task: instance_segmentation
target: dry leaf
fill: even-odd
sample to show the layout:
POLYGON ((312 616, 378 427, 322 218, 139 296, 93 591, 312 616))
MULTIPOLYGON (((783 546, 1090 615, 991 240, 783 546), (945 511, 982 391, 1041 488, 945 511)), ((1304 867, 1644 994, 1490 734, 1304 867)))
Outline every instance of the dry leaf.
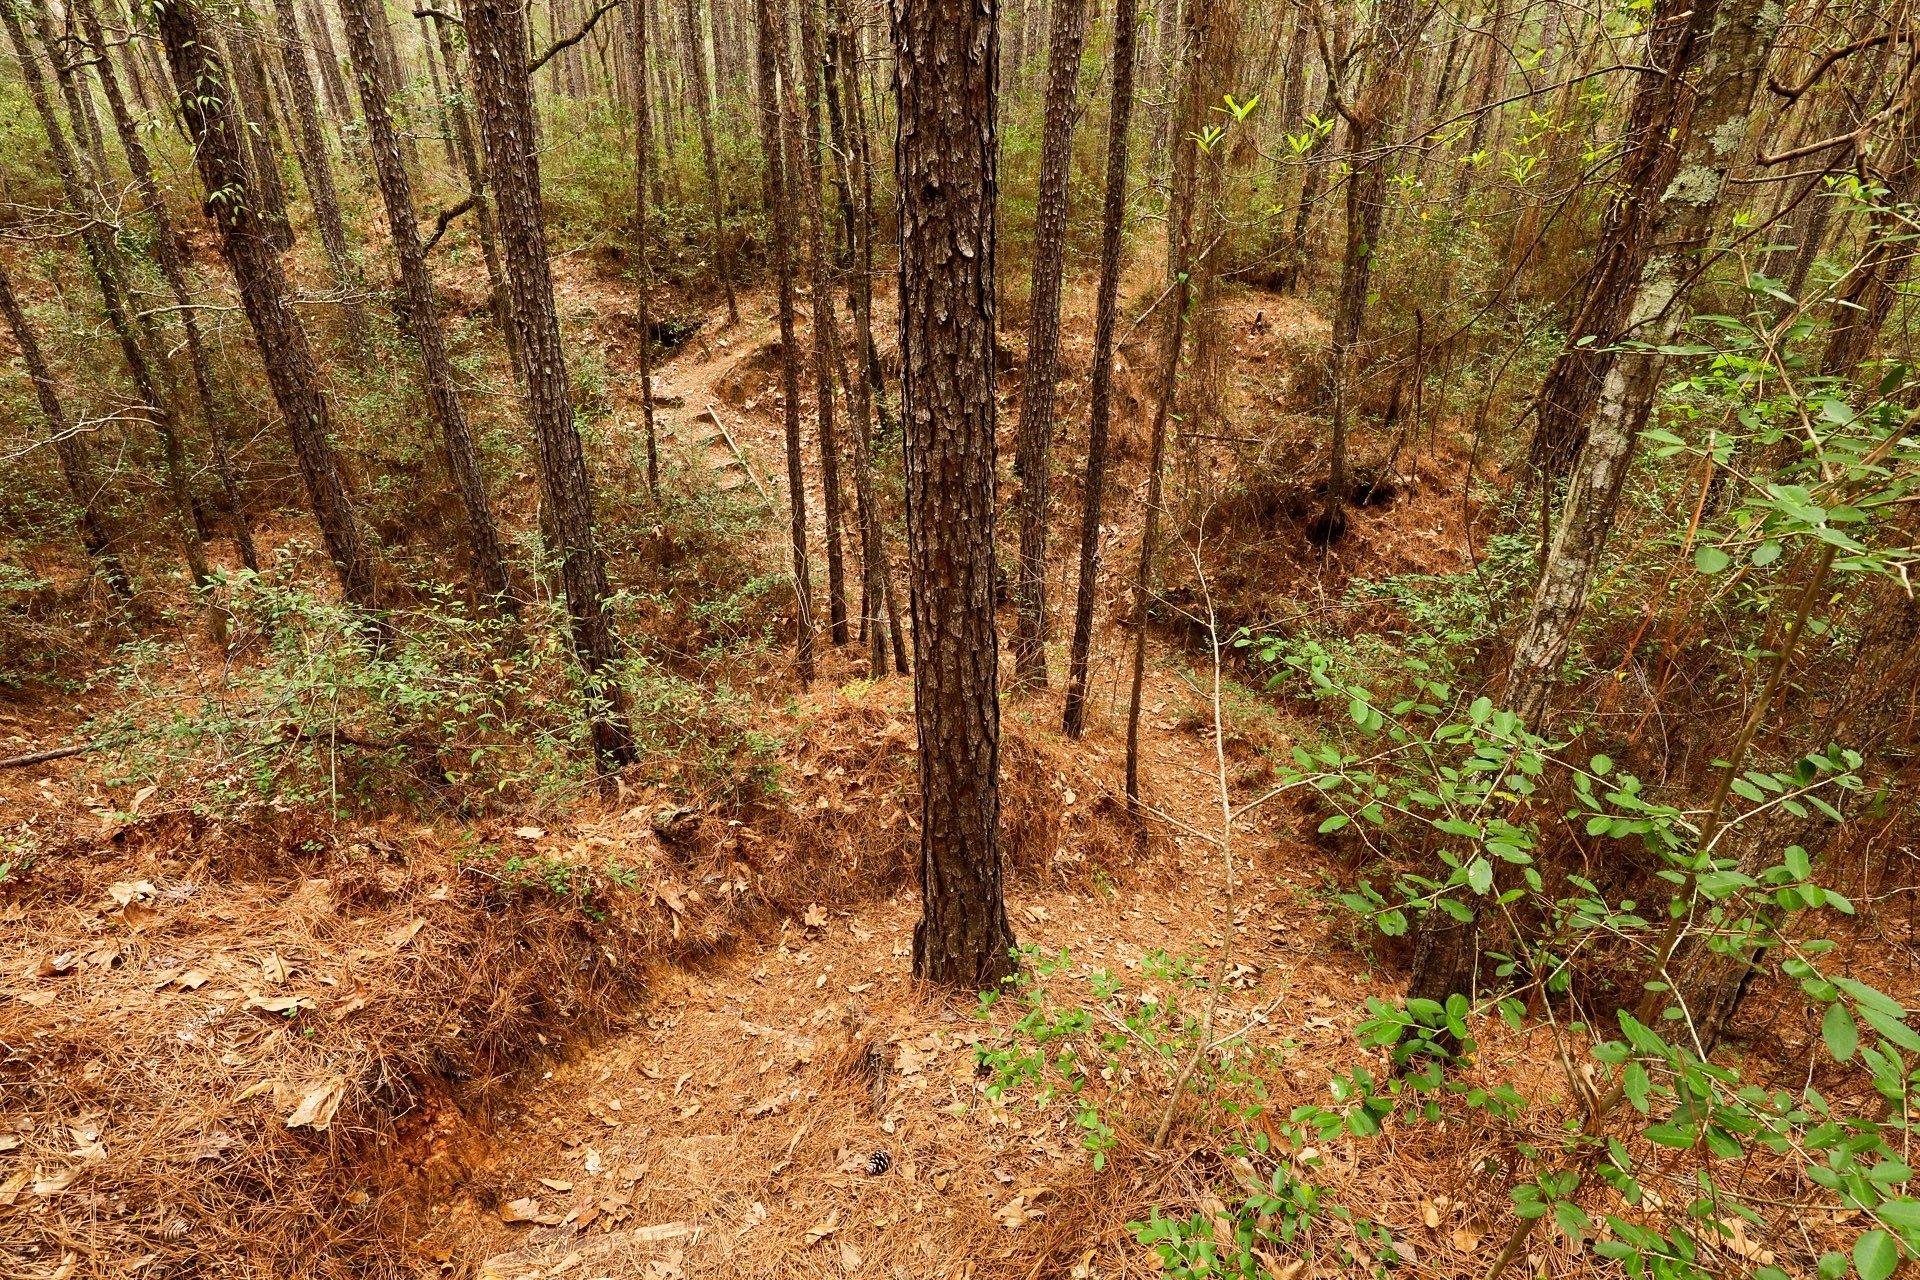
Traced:
POLYGON ((543 828, 528 825, 515 828, 512 833, 519 838, 531 841, 544 837, 546 833, 543 828))
POLYGON ((254 995, 247 1000, 247 1006, 271 1013, 283 1014, 299 1009, 310 1009, 316 1007, 316 1003, 311 997, 299 996, 270 997, 254 995))
POLYGON ((802 919, 803 925, 808 928, 824 928, 828 921, 827 912, 817 904, 812 904, 806 909, 802 919))
POLYGON ((108 889, 109 896, 117 906, 124 908, 131 903, 152 898, 158 891, 150 881, 140 880, 138 881, 121 881, 111 884, 108 889))
POLYGON ((537 1180, 544 1186, 557 1192, 567 1192, 573 1190, 573 1184, 570 1180, 542 1177, 537 1180))
POLYGON ((531 1197, 524 1197, 507 1203, 500 1208, 500 1216, 503 1222, 509 1224, 533 1222, 539 1214, 539 1202, 531 1197))
POLYGON ((33 1181, 31 1189, 36 1196, 51 1196, 64 1190, 77 1178, 78 1168, 69 1168, 33 1181))
POLYGON ((1431 1229, 1437 1229, 1440 1221, 1440 1215, 1435 1203, 1429 1200, 1423 1199, 1419 1203, 1421 1218, 1425 1226, 1431 1229))
POLYGON ((1452 1243, 1462 1251, 1473 1252, 1491 1228, 1483 1217, 1476 1216, 1455 1229, 1451 1233, 1452 1243))
POLYGON ((287 962, 276 953, 269 953, 266 957, 262 958, 259 963, 267 980, 276 984, 287 982, 292 972, 287 962))
POLYGON ((326 1131, 345 1096, 348 1084, 345 1075, 335 1075, 306 1087, 295 1108, 285 1121, 287 1128, 310 1127, 318 1131, 326 1131))
POLYGON ((410 922, 395 929, 387 934, 384 940, 387 946, 396 950, 403 947, 427 924, 423 917, 415 917, 410 922))
POLYGON ((836 1206, 826 1219, 807 1228, 805 1235, 805 1243, 810 1246, 836 1232, 839 1225, 839 1211, 836 1206))

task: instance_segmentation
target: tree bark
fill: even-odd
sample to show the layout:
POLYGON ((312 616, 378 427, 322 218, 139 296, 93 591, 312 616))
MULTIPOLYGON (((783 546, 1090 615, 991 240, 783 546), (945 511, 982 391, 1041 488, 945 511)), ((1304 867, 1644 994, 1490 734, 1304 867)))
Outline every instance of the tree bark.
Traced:
POLYGON ((97 566, 115 594, 127 600, 133 596, 132 584, 115 548, 117 533, 102 501, 103 489, 93 473, 78 433, 64 413, 52 374, 28 321, 13 292, 4 261, 0 259, 0 311, 14 337, 49 428, 61 474, 74 506, 74 519, 84 549, 97 566))
POLYGON ((194 144, 195 163, 209 197, 205 208, 218 229, 221 251, 235 277, 244 309, 263 359, 272 393, 284 419, 309 498, 346 602, 370 613, 378 607, 373 559, 348 497, 331 437, 329 408, 303 325, 290 303, 284 269, 251 186, 241 144, 242 120, 231 101, 225 71, 215 56, 196 0, 169 0, 155 9, 157 23, 179 93, 179 107, 194 144))
POLYGON ((605 565, 595 537, 591 485, 573 410, 555 302, 540 195, 538 157, 523 15, 515 0, 463 0, 467 34, 517 331, 526 375, 528 412, 540 459, 546 525, 560 572, 569 614, 572 646, 582 669, 596 760, 603 772, 634 762, 637 756, 617 667, 623 651, 614 630, 605 565))
POLYGON ((1127 198, 1129 137, 1133 104, 1137 37, 1136 0, 1116 0, 1100 271, 1097 287, 1095 333, 1092 357, 1087 461, 1082 500, 1082 519, 1075 612, 1063 716, 1063 733, 1076 740, 1083 735, 1111 411, 1112 371, 1118 291, 1127 198))
POLYGON ((362 106, 362 114, 401 279, 407 328, 419 352, 425 388, 440 428, 448 469, 462 505, 475 580, 483 596, 497 608, 511 612, 514 608, 505 554, 490 507, 478 451, 455 386, 432 283, 418 232, 411 184, 378 73, 369 6, 378 0, 339 0, 346 36, 362 106))
POLYGON ((795 594, 796 669, 803 686, 811 683, 814 675, 814 629, 807 541, 806 490, 802 453, 794 308, 794 276, 789 232, 792 205, 788 194, 779 90, 777 82, 779 21, 771 0, 755 0, 758 25, 755 42, 765 206, 769 224, 769 243, 776 280, 778 325, 780 330, 786 468, 788 485, 790 547, 795 594))
POLYGON ((998 832, 998 647, 994 615, 995 425, 994 278, 997 143, 993 94, 997 56, 996 7, 962 0, 902 0, 894 9, 898 134, 896 158, 901 233, 900 302, 909 562, 915 651, 914 684, 922 804, 920 866, 923 914, 914 934, 914 974, 921 979, 976 988, 993 986, 1012 971, 1014 936, 1005 911, 998 832))
POLYGON ((1017 432, 1015 474, 1020 486, 1020 540, 1015 579, 1016 626, 1013 647, 1016 684, 1043 689, 1048 679, 1045 648, 1048 631, 1046 591, 1049 482, 1059 335, 1060 293, 1068 207, 1072 133, 1077 114, 1077 91, 1085 29, 1085 0, 1052 0, 1046 95, 1031 284, 1028 346, 1017 432))

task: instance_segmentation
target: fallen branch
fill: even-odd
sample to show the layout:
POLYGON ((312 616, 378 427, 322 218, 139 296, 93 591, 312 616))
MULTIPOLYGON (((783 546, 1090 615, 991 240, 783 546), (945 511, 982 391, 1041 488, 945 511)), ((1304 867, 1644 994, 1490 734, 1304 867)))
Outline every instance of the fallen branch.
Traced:
POLYGON ((0 769, 26 767, 72 757, 95 750, 102 744, 95 742, 84 742, 8 758, 0 759, 0 769))

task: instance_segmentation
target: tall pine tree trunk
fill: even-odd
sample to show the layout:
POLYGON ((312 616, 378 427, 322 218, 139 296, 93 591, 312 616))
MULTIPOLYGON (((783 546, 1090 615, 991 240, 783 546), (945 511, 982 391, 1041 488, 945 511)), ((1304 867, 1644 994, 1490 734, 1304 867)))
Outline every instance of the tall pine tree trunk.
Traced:
POLYGON ((351 505, 331 438, 329 409, 303 324, 293 309, 281 260, 254 196, 242 148, 243 121, 232 102, 224 69, 215 56, 196 0, 170 0, 156 8, 156 20, 179 93, 179 108, 194 144, 195 163, 209 197, 206 207, 217 227, 222 255, 233 273, 277 405, 283 417, 324 542, 346 600, 364 611, 378 606, 373 559, 351 505))
MULTIPOLYGON (((524 385, 525 376, 516 327, 513 322, 511 298, 500 256, 497 230, 487 190, 485 168, 467 109, 465 92, 454 96, 448 106, 457 150, 471 197, 476 201, 475 216, 488 275, 490 307, 505 344, 514 378, 524 385)), ((448 24, 436 16, 432 19, 438 44, 450 77, 456 85, 461 84, 448 24)))
POLYGON ((1077 113, 1077 88, 1085 30, 1085 0, 1053 0, 1030 302, 1028 347, 1017 436, 1015 474, 1020 486, 1020 541, 1015 580, 1016 624, 1013 648, 1016 683, 1036 687, 1046 686, 1048 498, 1059 336, 1060 293, 1068 204, 1072 133, 1077 113))
MULTIPOLYGON (((0 5, 0 14, 17 55, 28 90, 47 137, 66 201, 79 221, 83 251, 99 289, 106 318, 116 338, 142 408, 162 442, 163 462, 172 516, 193 581, 199 585, 210 576, 203 539, 194 517, 174 392, 164 368, 150 353, 161 348, 150 322, 136 313, 129 299, 126 267, 97 196, 97 174, 82 167, 82 160, 70 144, 52 104, 48 88, 16 11, 11 5, 0 5)), ((53 57, 57 81, 72 116, 79 120, 78 91, 68 64, 59 56, 44 9, 31 11, 53 57)))
POLYGON ((1088 449, 1082 497, 1082 518, 1075 611, 1063 716, 1063 733, 1077 740, 1084 732, 1099 548, 1104 497, 1112 394, 1112 370, 1128 182, 1129 142, 1137 51, 1136 0, 1116 0, 1101 254, 1090 387, 1088 449))
POLYGON ((454 383, 433 288, 415 218, 412 187, 378 73, 369 6, 373 0, 339 0, 362 107, 362 114, 401 278, 406 331, 418 347, 427 394, 440 427, 447 465, 462 505, 475 579, 482 595, 499 608, 513 609, 505 554, 490 507, 478 451, 454 383))
POLYGON ((998 648, 994 613, 995 429, 994 271, 997 138, 993 95, 997 58, 996 5, 965 0, 901 0, 894 8, 898 118, 896 163, 901 229, 899 282, 909 560, 915 653, 914 691, 922 804, 920 866, 923 913, 914 933, 913 970, 918 978, 979 989, 993 986, 1012 970, 1014 937, 1004 906, 1000 847, 998 648))
POLYGON ((699 0, 682 0, 682 9, 695 102, 693 106, 708 183, 712 216, 712 241, 716 270, 726 298, 729 325, 739 323, 739 313, 725 234, 726 197, 718 163, 712 119, 713 103, 702 46, 698 16, 699 0))
POLYGON ((102 486, 94 475, 81 442, 81 436, 65 415, 52 374, 26 317, 15 296, 4 263, 0 259, 0 313, 14 337, 47 423, 63 480, 74 506, 74 519, 83 546, 117 596, 129 599, 133 596, 132 584, 115 548, 116 533, 104 506, 102 486))
POLYGON ((359 282, 349 249, 325 134, 322 128, 316 95, 304 53, 305 41, 293 0, 271 0, 282 45, 282 62, 300 135, 297 153, 314 209, 316 221, 335 285, 341 296, 348 335, 356 350, 364 353, 368 337, 366 312, 358 296, 359 282))
POLYGON ((1197 135, 1208 107, 1202 89, 1209 72, 1201 52, 1209 46, 1209 28, 1218 18, 1215 7, 1230 0, 1188 0, 1184 10, 1187 29, 1181 34, 1180 47, 1185 50, 1172 143, 1170 241, 1167 274, 1171 297, 1161 374, 1150 433, 1148 481, 1132 601, 1131 682, 1126 738, 1125 794, 1131 814, 1140 815, 1139 732, 1143 705, 1146 638, 1153 574, 1163 504, 1166 438, 1177 387, 1191 293, 1191 276, 1199 146, 1197 135))
POLYGON ((844 498, 841 484, 835 378, 839 362, 839 341, 826 239, 821 158, 821 127, 818 82, 818 34, 807 0, 800 0, 803 49, 798 70, 786 56, 783 40, 778 46, 786 99, 783 124, 786 150, 808 240, 808 286, 813 325, 811 349, 816 385, 816 418, 823 496, 823 529, 827 561, 829 637, 835 646, 849 642, 844 563, 844 498), (796 79, 806 84, 804 116, 793 90, 796 79))
MULTIPOLYGON (((649 496, 659 499, 658 453, 652 381, 652 325, 650 311, 652 281, 648 210, 650 170, 653 159, 646 141, 651 132, 649 101, 645 92, 636 94, 634 229, 638 282, 634 312, 639 333, 639 357, 643 426, 649 496)), ((633 2, 627 14, 630 62, 637 80, 643 80, 649 56, 649 5, 633 2)))
POLYGON ((595 757, 604 772, 634 762, 637 754, 616 666, 623 653, 613 623, 605 566, 595 535, 590 480, 574 415, 560 333, 540 198, 539 169, 525 26, 516 0, 465 0, 464 15, 504 258, 527 383, 527 406, 540 458, 545 522, 557 560, 569 615, 572 647, 583 672, 595 757))
POLYGON ((755 45, 763 167, 764 197, 776 283, 778 324, 780 333, 785 447, 788 488, 790 549, 795 596, 796 670, 804 686, 812 681, 815 669, 815 641, 807 541, 806 490, 802 453, 794 307, 794 274, 790 239, 791 209, 784 153, 782 114, 777 80, 779 21, 771 0, 756 0, 758 27, 755 45))
POLYGON ((187 252, 156 181, 151 162, 108 56, 109 45, 91 0, 76 0, 75 9, 94 51, 96 73, 101 82, 113 124, 145 210, 154 223, 154 256, 176 304, 204 425, 232 525, 234 541, 244 567, 258 571, 259 563, 250 521, 239 488, 225 423, 213 392, 210 359, 186 280, 187 252))

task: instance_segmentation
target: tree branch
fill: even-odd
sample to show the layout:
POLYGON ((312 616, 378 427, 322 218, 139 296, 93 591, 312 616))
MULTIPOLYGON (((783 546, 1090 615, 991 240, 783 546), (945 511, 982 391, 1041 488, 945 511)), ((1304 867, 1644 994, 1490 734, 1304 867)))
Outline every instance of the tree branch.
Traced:
POLYGON ((464 199, 437 214, 435 228, 422 244, 423 255, 431 251, 447 230, 452 222, 475 207, 479 198, 478 193, 470 193, 464 199))
POLYGON ((529 65, 529 74, 536 72, 557 54, 584 39, 593 29, 604 15, 621 4, 623 0, 605 0, 583 23, 575 33, 554 43, 529 65))

